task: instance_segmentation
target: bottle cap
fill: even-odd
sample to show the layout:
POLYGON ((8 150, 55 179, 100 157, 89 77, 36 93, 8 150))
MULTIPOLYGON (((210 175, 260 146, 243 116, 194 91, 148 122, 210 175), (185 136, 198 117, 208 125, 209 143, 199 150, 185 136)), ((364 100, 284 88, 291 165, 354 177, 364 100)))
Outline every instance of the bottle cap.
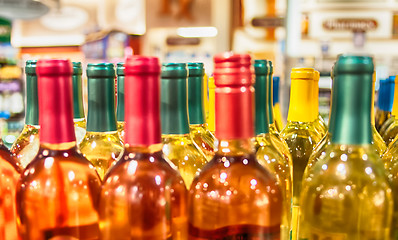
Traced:
POLYGON ((193 76, 203 77, 205 72, 204 69, 204 64, 199 62, 197 63, 188 63, 188 72, 189 77, 195 77, 193 76))
POLYGON ((251 59, 250 55, 246 54, 235 54, 231 52, 224 53, 218 54, 214 57, 214 65, 215 67, 214 72, 215 86, 223 86, 244 85, 248 86, 254 83, 253 73, 251 63, 251 59))
POLYGON ((159 78, 160 70, 160 66, 158 58, 153 57, 135 56, 128 57, 125 64, 125 94, 125 122, 126 120, 125 129, 126 133, 125 138, 125 143, 131 145, 149 145, 161 143, 160 102, 160 82, 159 78))
POLYGON ((75 135, 73 119, 72 81, 71 76, 73 71, 71 62, 68 60, 61 60, 54 59, 50 60, 39 60, 37 63, 38 87, 39 105, 39 122, 41 127, 40 132, 40 143, 47 143, 56 144, 75 141, 75 135))
POLYGON ((27 60, 26 62, 25 69, 25 73, 28 74, 33 75, 31 74, 36 75, 36 68, 37 60, 27 60))
POLYGON ((161 69, 161 77, 164 78, 186 78, 188 77, 188 73, 187 64, 185 63, 163 63, 161 69))
POLYGON ((124 76, 125 74, 125 64, 123 62, 119 62, 118 64, 117 62, 116 71, 117 76, 124 76))
POLYGON ((309 80, 313 80, 314 78, 315 72, 313 68, 292 68, 291 74, 291 78, 292 80, 295 79, 309 80))
POLYGON ((110 78, 115 78, 115 69, 114 64, 110 63, 89 63, 87 66, 87 77, 90 78, 107 78, 112 77, 110 78))
POLYGON ((82 66, 81 62, 72 62, 73 70, 73 75, 81 75, 82 73, 82 66))
POLYGON ((203 63, 188 63, 188 106, 189 120, 189 124, 201 124, 205 123, 205 116, 203 104, 203 82, 204 72, 203 63))
POLYGON ((267 75, 269 70, 269 64, 267 60, 263 60, 257 59, 254 62, 254 71, 256 75, 267 75))

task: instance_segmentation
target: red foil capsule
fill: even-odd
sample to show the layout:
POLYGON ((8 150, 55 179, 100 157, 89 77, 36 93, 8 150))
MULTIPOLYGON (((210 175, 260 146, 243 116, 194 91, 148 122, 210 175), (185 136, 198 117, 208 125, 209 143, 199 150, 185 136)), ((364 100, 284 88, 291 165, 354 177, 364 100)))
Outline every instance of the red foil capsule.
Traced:
POLYGON ((40 142, 45 143, 56 144, 76 141, 75 136, 73 117, 72 74, 73 71, 71 62, 68 60, 57 60, 38 60, 36 70, 38 77, 38 91, 39 113, 40 135, 40 142))
POLYGON ((149 145, 161 143, 160 106, 160 66, 158 58, 141 56, 132 56, 127 59, 125 63, 125 133, 125 143, 131 145, 149 145))
POLYGON ((254 89, 253 87, 254 81, 250 55, 246 54, 235 54, 229 52, 217 55, 213 58, 215 63, 214 78, 216 87, 215 92, 215 132, 216 138, 225 140, 250 138, 254 136, 254 89))

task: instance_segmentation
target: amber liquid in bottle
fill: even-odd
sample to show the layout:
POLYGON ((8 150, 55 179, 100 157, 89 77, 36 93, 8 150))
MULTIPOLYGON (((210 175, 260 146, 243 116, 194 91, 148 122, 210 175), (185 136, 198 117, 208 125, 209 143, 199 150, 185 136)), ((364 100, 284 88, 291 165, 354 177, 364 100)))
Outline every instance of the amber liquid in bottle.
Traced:
POLYGON ((25 169, 19 182, 16 194, 19 231, 23 239, 35 240, 54 239, 75 239, 86 240, 99 239, 98 212, 99 195, 101 188, 101 183, 98 175, 91 163, 78 152, 76 145, 73 118, 72 95, 72 83, 71 78, 72 68, 69 60, 39 60, 37 66, 38 78, 40 122, 41 127, 40 136, 40 146, 39 153, 25 169))
POLYGON ((15 159, 11 157, 11 154, 5 146, 1 142, 0 149, 0 176, 1 174, 0 183, 0 235, 0 239, 11 240, 16 240, 20 239, 18 235, 17 228, 16 201, 15 202, 16 192, 16 186, 19 179, 21 170, 19 165, 17 165, 15 159))

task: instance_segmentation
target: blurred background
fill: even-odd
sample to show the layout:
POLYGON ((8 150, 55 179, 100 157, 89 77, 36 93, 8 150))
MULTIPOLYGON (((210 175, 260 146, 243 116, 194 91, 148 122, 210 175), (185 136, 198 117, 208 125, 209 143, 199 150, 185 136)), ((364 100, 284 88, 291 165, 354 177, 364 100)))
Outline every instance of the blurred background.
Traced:
POLYGON ((24 74, 22 70, 26 60, 44 58, 67 58, 73 61, 81 61, 84 67, 88 62, 121 62, 129 55, 136 54, 157 56, 164 62, 178 62, 199 61, 204 62, 207 75, 212 75, 212 56, 223 51, 248 52, 255 58, 265 58, 274 62, 274 76, 280 76, 280 101, 284 118, 287 113, 290 81, 289 76, 291 67, 313 67, 321 72, 320 89, 320 113, 327 121, 331 85, 330 70, 338 54, 345 53, 371 54, 376 62, 377 80, 397 74, 398 60, 398 0, 79 0, 0 0, 0 122, 4 143, 8 145, 13 142, 23 127, 24 111, 24 74))

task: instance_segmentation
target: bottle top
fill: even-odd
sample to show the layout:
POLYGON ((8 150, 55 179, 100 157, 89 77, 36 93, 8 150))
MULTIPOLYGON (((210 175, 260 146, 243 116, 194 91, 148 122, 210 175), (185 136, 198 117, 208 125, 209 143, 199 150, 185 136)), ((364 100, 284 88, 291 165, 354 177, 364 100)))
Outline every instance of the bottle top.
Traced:
POLYGON ((82 66, 81 62, 72 62, 73 70, 73 75, 81 75, 82 73, 82 66))
POLYGON ((252 75, 251 57, 247 54, 235 54, 231 52, 227 52, 225 53, 217 54, 214 58, 215 67, 214 72, 215 86, 226 86, 237 85, 239 86, 244 85, 248 86, 254 84, 254 79, 252 75))
POLYGON ((273 79, 273 105, 276 105, 274 104, 279 103, 279 89, 280 77, 278 76, 274 76, 273 79))
POLYGON ((214 78, 213 76, 210 76, 208 80, 208 88, 211 89, 215 89, 214 78))
POLYGON ((267 75, 269 70, 269 64, 267 60, 263 60, 257 59, 254 62, 254 71, 256 75, 267 75))
POLYGON ((36 75, 36 68, 37 60, 27 60, 26 63, 25 69, 25 73, 31 75, 36 75))
POLYGON ((269 73, 268 74, 272 75, 273 73, 273 65, 272 61, 268 60, 268 67, 269 73))
POLYGON ((314 78, 315 72, 313 68, 292 68, 291 74, 291 78, 292 80, 294 79, 309 80, 313 80, 314 78))
POLYGON ((119 62, 118 64, 117 62, 116 68, 116 72, 117 76, 124 76, 125 74, 125 63, 121 62, 119 62))
POLYGON ((87 66, 87 77, 96 78, 104 78, 102 77, 109 78, 115 78, 115 69, 114 64, 110 63, 89 63, 87 66))
POLYGON ((188 67, 189 75, 187 76, 192 77, 196 76, 200 77, 203 77, 205 72, 203 63, 188 63, 188 67))
POLYGON ((132 145, 147 145, 156 144, 161 142, 160 103, 160 83, 159 79, 160 69, 159 58, 133 55, 135 56, 128 57, 125 63, 125 92, 127 93, 125 96, 125 117, 126 123, 125 127, 126 131, 125 139, 125 143, 132 145))
POLYGON ((374 71, 374 66, 372 57, 368 56, 357 56, 342 54, 343 55, 339 55, 338 60, 335 64, 334 67, 334 77, 337 75, 341 74, 345 74, 366 73, 373 73, 374 71))
POLYGON ((314 72, 314 79, 313 80, 317 82, 319 82, 320 76, 320 72, 316 70, 314 72))
POLYGON ((188 72, 187 65, 186 63, 163 63, 161 69, 161 77, 164 78, 185 78, 188 76, 188 72))
POLYGON ((44 76, 45 74, 46 76, 53 75, 59 76, 64 75, 71 75, 73 71, 71 62, 69 60, 61 59, 48 59, 44 60, 40 60, 37 62, 37 66, 39 66, 39 62, 40 64, 40 69, 37 67, 36 71, 38 75, 44 76))

